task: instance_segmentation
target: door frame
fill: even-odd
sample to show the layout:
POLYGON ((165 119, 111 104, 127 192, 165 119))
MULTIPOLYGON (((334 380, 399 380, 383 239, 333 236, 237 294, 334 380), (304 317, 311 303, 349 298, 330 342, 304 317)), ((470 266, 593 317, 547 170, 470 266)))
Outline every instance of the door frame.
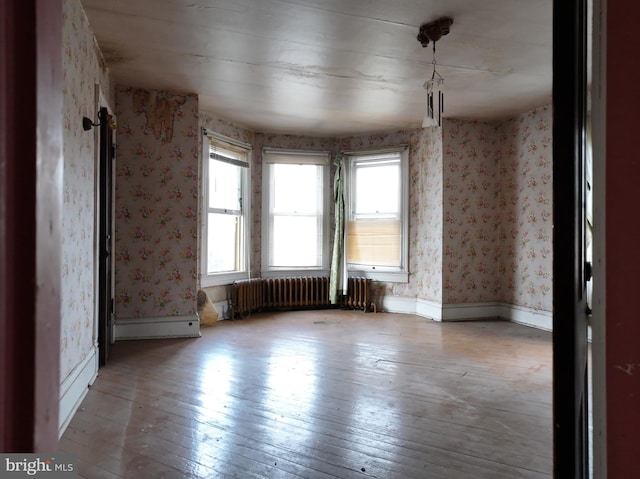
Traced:
POLYGON ((58 0, 5 0, 0 3, 0 90, 0 398, 0 452, 47 452, 57 450, 58 439, 59 381, 61 306, 60 280, 61 276, 63 163, 62 1, 58 0))
POLYGON ((553 41, 553 212, 554 222, 553 245, 553 415, 554 437, 554 477, 565 479, 580 479, 589 477, 589 420, 588 369, 586 283, 588 279, 586 271, 585 218, 585 188, 584 165, 586 152, 587 100, 588 0, 555 0, 553 4, 553 37, 562 41, 553 41))
POLYGON ((97 255, 97 279, 96 283, 97 295, 97 334, 98 356, 99 366, 103 366, 107 363, 110 346, 113 341, 113 316, 114 310, 113 289, 114 267, 113 257, 114 235, 114 218, 113 213, 114 181, 113 176, 115 156, 115 135, 111 124, 112 115, 105 102, 101 104, 98 110, 98 127, 96 183, 97 189, 97 226, 96 231, 97 255))
POLYGON ((607 455, 606 400, 607 394, 605 340, 606 257, 605 253, 606 167, 606 55, 607 15, 606 0, 592 0, 593 7, 591 101, 592 154, 593 168, 593 260, 592 333, 592 432, 593 438, 592 449, 593 477, 603 479, 607 478, 607 455))
MULTIPOLYGON (((94 283, 94 323, 93 342, 97 352, 96 357, 96 369, 105 364, 108 354, 101 356, 102 335, 106 334, 106 345, 112 344, 114 340, 113 330, 114 308, 111 308, 111 313, 108 323, 108 328, 101 324, 101 290, 104 286, 101 283, 102 262, 101 249, 104 245, 101 241, 103 227, 101 223, 105 220, 101 216, 101 209, 102 205, 101 194, 102 185, 101 180, 101 150, 100 146, 101 128, 96 126, 93 130, 94 136, 94 170, 95 174, 94 185, 94 283)), ((115 156, 112 161, 111 184, 111 237, 110 250, 114 252, 115 222, 114 212, 115 202, 115 156)), ((97 115, 105 107, 108 114, 115 118, 114 114, 100 85, 95 83, 95 111, 97 115)), ((111 287, 111 299, 113 300, 115 264, 113 255, 111 255, 110 269, 111 273, 110 283, 111 287)), ((116 130, 112 130, 112 143, 115 144, 116 130)), ((102 123, 98 117, 96 123, 102 123)))

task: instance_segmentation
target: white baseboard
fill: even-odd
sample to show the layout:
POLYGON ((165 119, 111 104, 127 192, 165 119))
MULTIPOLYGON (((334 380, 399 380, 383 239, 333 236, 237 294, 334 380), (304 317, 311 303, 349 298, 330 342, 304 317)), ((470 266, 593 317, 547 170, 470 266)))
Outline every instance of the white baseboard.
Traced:
POLYGON ((513 322, 529 326, 548 331, 553 331, 553 316, 551 311, 539 310, 517 305, 502 303, 503 313, 501 316, 513 322))
POLYGON ((98 368, 98 349, 94 346, 81 363, 80 362, 60 385, 59 414, 59 427, 58 438, 62 436, 88 391, 88 386, 93 383, 97 376, 98 368))
POLYGON ((151 317, 145 318, 119 319, 115 321, 115 340, 145 339, 164 338, 188 338, 200 336, 200 322, 197 313, 193 315, 183 316, 151 317))
POLYGON ((416 298, 412 298, 395 296, 384 296, 382 299, 382 311, 397 313, 413 314, 417 314, 417 302, 416 298))
POLYGON ((552 315, 551 311, 538 310, 522 306, 498 302, 466 303, 460 303, 442 304, 432 301, 420 299, 394 296, 384 296, 382 300, 382 309, 389 312, 411 314, 415 314, 438 321, 466 321, 476 319, 480 320, 490 318, 502 318, 517 323, 552 332, 552 315))
POLYGON ((442 321, 466 321, 476 319, 482 319, 503 317, 502 310, 502 304, 497 302, 483 302, 481 303, 452 303, 442 305, 442 321))
POLYGON ((441 304, 437 302, 422 299, 418 298, 416 301, 416 314, 420 315, 420 316, 433 319, 437 321, 443 321, 443 309, 441 304))

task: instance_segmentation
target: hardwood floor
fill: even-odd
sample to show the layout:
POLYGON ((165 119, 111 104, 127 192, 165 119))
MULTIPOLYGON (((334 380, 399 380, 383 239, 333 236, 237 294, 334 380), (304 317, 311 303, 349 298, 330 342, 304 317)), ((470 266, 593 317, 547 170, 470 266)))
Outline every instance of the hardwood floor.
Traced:
POLYGON ((479 479, 550 478, 552 474, 552 334, 503 321, 439 323, 413 315, 375 314, 331 310, 264 314, 202 328, 202 338, 117 342, 107 363, 60 441, 60 451, 77 455, 80 476, 87 478, 282 478, 479 479))

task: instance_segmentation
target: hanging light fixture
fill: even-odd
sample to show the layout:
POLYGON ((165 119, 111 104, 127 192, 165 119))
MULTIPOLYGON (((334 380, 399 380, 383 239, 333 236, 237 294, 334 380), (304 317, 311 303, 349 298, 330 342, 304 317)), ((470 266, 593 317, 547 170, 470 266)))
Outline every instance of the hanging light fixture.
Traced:
POLYGON ((437 126, 441 126, 442 114, 444 110, 444 104, 443 100, 444 90, 444 80, 440 74, 436 71, 435 42, 433 42, 433 58, 432 62, 433 66, 433 71, 431 79, 426 81, 423 86, 427 94, 427 99, 426 110, 422 125, 422 127, 437 126))
POLYGON ((432 59, 433 71, 431 79, 426 81, 423 86, 427 94, 426 110, 422 125, 422 127, 437 126, 441 126, 442 116, 444 109, 444 78, 436 71, 436 42, 444 35, 449 33, 450 26, 453 22, 453 19, 449 17, 443 17, 435 21, 421 25, 417 38, 423 47, 428 46, 429 41, 433 42, 433 55, 432 59))

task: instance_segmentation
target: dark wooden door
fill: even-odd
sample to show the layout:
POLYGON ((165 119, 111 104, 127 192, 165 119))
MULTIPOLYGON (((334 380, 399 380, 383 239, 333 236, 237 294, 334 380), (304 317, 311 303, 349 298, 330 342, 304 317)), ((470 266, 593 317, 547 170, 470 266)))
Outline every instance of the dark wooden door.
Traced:
POLYGON ((589 272, 586 262, 585 231, 585 173, 587 98, 587 0, 555 0, 553 10, 553 170, 554 215, 553 264, 553 368, 554 434, 554 477, 563 479, 586 478, 589 473, 588 422, 589 404, 587 390, 587 321, 586 284, 589 272))
POLYGON ((113 233, 112 214, 112 174, 115 149, 113 142, 113 133, 109 123, 109 115, 107 109, 103 107, 99 110, 98 116, 100 121, 99 158, 99 285, 99 327, 98 338, 100 367, 107 363, 110 345, 112 341, 111 324, 113 308, 112 287, 112 264, 111 249, 113 233))

